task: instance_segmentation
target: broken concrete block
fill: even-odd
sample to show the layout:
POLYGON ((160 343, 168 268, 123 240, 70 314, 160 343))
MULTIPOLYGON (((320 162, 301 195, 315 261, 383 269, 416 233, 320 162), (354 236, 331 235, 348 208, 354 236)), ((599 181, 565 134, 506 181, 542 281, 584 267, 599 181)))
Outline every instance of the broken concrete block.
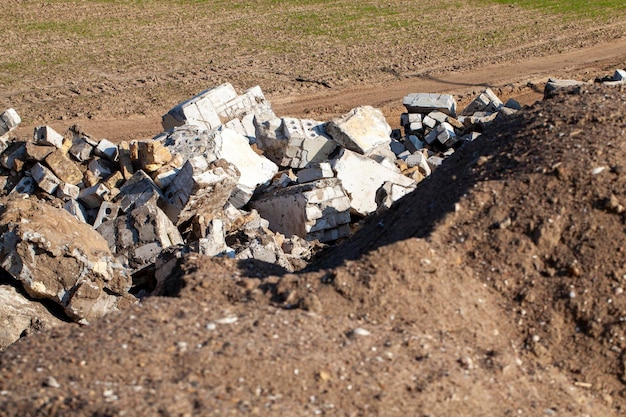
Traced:
POLYGON ((102 184, 96 184, 96 185, 86 188, 80 191, 78 198, 78 200, 88 208, 98 208, 108 196, 110 194, 110 190, 102 184))
POLYGON ((111 221, 115 219, 119 215, 120 208, 119 204, 104 201, 101 205, 98 212, 93 224, 94 229, 96 229, 103 223, 107 221, 111 221))
POLYGON ((1 245, 0 264, 14 279, 19 280, 28 294, 34 298, 51 300, 60 305, 71 318, 77 321, 84 319, 89 320, 99 317, 108 312, 119 308, 121 304, 128 304, 133 297, 127 294, 131 284, 131 278, 127 271, 114 259, 105 240, 90 226, 79 221, 64 210, 58 209, 34 199, 15 198, 6 200, 4 205, 5 209, 0 216, 1 245))
POLYGON ((429 157, 428 156, 427 161, 432 171, 433 171, 437 168, 443 164, 444 160, 445 159, 439 156, 433 155, 429 157))
POLYGON ((329 162, 321 162, 323 163, 313 164, 308 168, 303 169, 297 172, 297 182, 301 184, 314 181, 325 178, 330 178, 334 177, 334 173, 331 166, 329 162))
POLYGON ((38 162, 30 170, 32 177, 39 187, 46 192, 51 195, 56 191, 61 182, 61 180, 54 175, 53 172, 38 162))
POLYGON ((0 157, 0 163, 4 168, 11 169, 15 169, 16 161, 21 160, 25 160, 26 156, 26 147, 24 142, 14 142, 4 151, 0 157))
POLYGON ((408 141, 406 142, 405 143, 408 151, 415 152, 426 147, 427 144, 423 141, 417 136, 413 135, 411 135, 407 137, 408 141))
POLYGON ((471 115, 477 112, 487 112, 491 113, 499 111, 504 106, 501 100, 497 96, 490 88, 486 88, 481 94, 465 107, 461 113, 463 115, 471 115))
POLYGON ((418 167, 421 173, 425 176, 430 176, 431 172, 430 166, 428 165, 427 158, 423 153, 419 152, 415 152, 405 159, 405 161, 409 167, 418 167))
POLYGON ((184 242, 178 230, 163 211, 155 204, 156 198, 138 207, 126 214, 102 223, 97 230, 106 240, 111 251, 122 264, 127 265, 133 272, 143 268, 154 262, 158 254, 165 248, 184 242))
POLYGON ((25 335, 47 330, 65 324, 40 303, 31 300, 24 296, 11 285, 0 285, 0 350, 5 348, 25 335))
POLYGON ((437 110, 430 112, 426 116, 436 121, 436 125, 441 123, 446 122, 447 118, 449 117, 448 114, 442 112, 437 110))
POLYGON ((362 106, 354 109, 342 116, 334 119, 329 122, 326 127, 326 132, 338 143, 345 148, 361 154, 365 154, 374 148, 383 145, 388 145, 391 141, 391 128, 385 119, 384 115, 381 111, 370 106, 362 106))
POLYGON ((351 207, 354 212, 364 216, 375 212, 377 208, 376 197, 377 190, 386 182, 391 182, 407 188, 413 188, 416 184, 414 181, 400 174, 390 170, 370 159, 345 149, 338 158, 334 159, 331 163, 336 174, 346 192, 350 197, 351 207))
POLYGON ((544 98, 552 97, 557 91, 562 89, 580 86, 585 83, 580 81, 574 80, 562 80, 554 79, 550 78, 546 84, 544 90, 544 98))
POLYGON ((98 181, 102 179, 107 178, 112 175, 116 168, 115 164, 112 163, 106 159, 98 157, 93 157, 90 161, 87 167, 92 176, 98 181))
POLYGON ((423 125, 430 129, 432 129, 437 125, 437 121, 427 115, 425 117, 424 115, 423 122, 422 120, 423 125))
POLYGON ((46 164, 58 178, 67 183, 78 185, 83 180, 83 174, 79 167, 60 149, 57 149, 45 158, 46 164))
POLYGON ((270 104, 265 98, 260 86, 256 86, 247 90, 242 94, 230 100, 222 106, 215 106, 218 115, 224 120, 230 120, 236 118, 243 118, 244 116, 252 114, 261 115, 263 119, 267 119, 275 117, 270 104))
POLYGON ((449 123, 445 122, 440 124, 427 135, 425 137, 425 141, 430 145, 436 142, 446 147, 450 147, 455 144, 456 135, 452 126, 449 123))
POLYGON ((119 162, 121 171, 123 176, 125 180, 129 180, 132 176, 134 172, 130 155, 130 148, 128 143, 124 141, 121 141, 118 148, 119 156, 119 162))
POLYGON ((411 93, 403 98, 403 104, 409 113, 420 113, 427 114, 434 110, 438 110, 448 115, 455 117, 456 115, 456 101, 452 95, 444 94, 416 93, 411 93))
POLYGON ((511 109, 517 110, 521 110, 522 108, 521 104, 515 100, 511 98, 504 104, 504 107, 511 109))
POLYGON ((406 146, 400 141, 395 139, 391 141, 390 146, 391 151, 398 157, 401 154, 406 151, 406 146))
POLYGON ((115 144, 110 141, 106 139, 102 139, 98 144, 98 146, 94 149, 94 153, 98 156, 108 159, 110 161, 117 161, 119 154, 118 148, 115 144))
MULTIPOLYGON (((183 229, 192 229, 196 239, 204 237, 204 229, 209 226, 202 223, 216 217, 220 217, 224 207, 229 200, 238 183, 239 173, 235 166, 224 160, 218 160, 208 165, 200 163, 206 160, 200 158, 191 158, 182 168, 165 193, 173 208, 171 212, 176 214, 173 221, 183 229)), ((183 230, 183 235, 188 235, 192 230, 183 230)))
POLYGON ((68 151, 68 153, 81 162, 88 161, 91 157, 94 147, 83 137, 75 135, 72 141, 72 144, 68 151))
POLYGON ((21 119, 17 112, 13 108, 9 108, 0 114, 0 137, 8 133, 17 127, 21 123, 21 119))
POLYGON ((256 120, 256 132, 258 147, 263 150, 266 157, 281 167, 303 168, 310 164, 326 161, 331 153, 336 149, 337 145, 325 132, 324 123, 306 119, 287 118, 279 119, 275 118, 260 122, 256 120))
POLYGON ((139 170, 121 187, 119 193, 112 201, 119 203, 122 211, 126 213, 135 207, 139 207, 154 198, 158 200, 158 206, 170 215, 171 208, 171 204, 165 197, 162 191, 144 171, 139 170))
POLYGON ((225 240, 226 234, 224 226, 224 222, 220 219, 212 219, 207 226, 206 236, 198 240, 197 245, 197 252, 204 255, 211 256, 218 256, 224 254, 230 257, 234 257, 234 250, 228 247, 225 240))
POLYGON ((125 183, 122 173, 120 171, 116 171, 103 181, 102 180, 102 184, 109 189, 111 194, 111 198, 116 197, 119 192, 119 188, 125 183))
POLYGON ((25 146, 26 150, 25 155, 27 160, 35 161, 40 162, 46 158, 52 152, 58 148, 47 145, 38 145, 32 142, 27 142, 25 146))
POLYGON ((613 81, 618 82, 622 82, 622 83, 626 82, 626 70, 621 69, 617 69, 612 77, 613 81))
POLYGON ((13 193, 30 195, 34 193, 36 188, 37 184, 34 179, 30 176, 24 176, 15 186, 11 191, 10 194, 15 194, 13 193))
POLYGON ((186 125, 194 125, 206 130, 211 130, 221 125, 221 121, 209 97, 213 88, 205 91, 186 101, 179 104, 173 108, 166 114, 162 116, 162 126, 165 131, 169 131, 178 126, 186 125))
POLYGON ((70 199, 65 203, 64 208, 67 212, 76 218, 83 223, 88 223, 87 218, 88 220, 88 215, 84 207, 76 200, 70 199))
POLYGON ((147 172, 153 172, 158 170, 158 169, 172 160, 172 154, 168 148, 163 145, 160 141, 140 141, 136 143, 138 153, 137 158, 140 163, 141 168, 147 172))
POLYGON ((311 241, 321 234, 317 233, 315 238, 311 238, 310 234, 324 230, 335 229, 342 225, 350 223, 350 200, 336 178, 330 178, 293 186, 271 192, 261 196, 250 203, 251 207, 257 210, 262 217, 268 220, 270 230, 289 236, 295 235, 311 241))
POLYGON ((62 182, 57 189, 56 194, 57 197, 65 201, 70 199, 74 200, 78 199, 80 191, 79 187, 75 185, 63 182, 62 182))
POLYGON ((412 191, 413 189, 400 186, 400 185, 390 182, 386 182, 377 190, 376 199, 377 205, 379 211, 390 208, 392 204, 400 199, 412 191))
POLYGON ((34 142, 38 145, 53 146, 59 149, 62 148, 64 139, 62 135, 58 133, 52 128, 49 126, 39 126, 34 129, 34 136, 33 134, 34 142))

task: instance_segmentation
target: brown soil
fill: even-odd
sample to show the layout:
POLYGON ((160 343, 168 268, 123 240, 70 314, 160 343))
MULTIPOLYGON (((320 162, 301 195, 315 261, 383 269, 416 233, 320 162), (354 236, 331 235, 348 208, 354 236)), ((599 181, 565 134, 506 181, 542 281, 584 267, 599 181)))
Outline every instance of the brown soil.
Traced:
MULTIPOLYGON (((290 275, 272 265, 188 256, 173 279, 173 297, 150 297, 128 310, 112 314, 87 327, 68 326, 24 338, 0 353, 0 416, 88 416, 297 415, 534 416, 541 415, 610 416, 623 414, 626 404, 625 263, 626 149, 626 92, 624 88, 587 88, 539 102, 494 128, 481 139, 461 149, 414 192, 384 214, 367 220, 357 235, 326 252, 304 272, 290 275)), ((465 99, 486 84, 495 88, 503 98, 514 97, 528 105, 540 98, 546 76, 589 80, 626 66, 626 45, 623 37, 599 46, 598 40, 622 32, 624 24, 577 34, 575 24, 551 43, 548 36, 510 48, 488 61, 463 57, 451 50, 418 73, 401 66, 386 78, 372 71, 339 80, 303 73, 307 79, 322 79, 333 87, 266 76, 253 83, 256 73, 224 69, 240 89, 261 83, 279 115, 307 116, 325 120, 363 103, 382 107, 392 124, 399 118, 401 97, 412 91, 450 91, 465 99), (460 63, 454 69, 443 61, 460 63), (573 49, 594 43, 593 48, 573 49)), ((158 77, 129 78, 103 83, 88 79, 36 89, 9 92, 0 97, 23 112, 26 122, 17 135, 29 135, 34 125, 48 123, 60 131, 77 122, 95 136, 117 140, 150 137, 159 132, 159 116, 202 84, 231 81, 197 72, 173 78, 173 70, 160 79, 187 85, 186 90, 163 101, 149 99, 167 94, 158 77)))

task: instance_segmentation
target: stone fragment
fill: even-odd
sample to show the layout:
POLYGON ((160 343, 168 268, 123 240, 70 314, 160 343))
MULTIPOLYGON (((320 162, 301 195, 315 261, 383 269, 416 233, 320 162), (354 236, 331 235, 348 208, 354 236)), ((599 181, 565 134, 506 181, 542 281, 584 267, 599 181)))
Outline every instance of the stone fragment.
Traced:
POLYGON ((138 158, 141 168, 147 172, 154 172, 164 165, 168 163, 172 160, 172 155, 169 149, 163 145, 163 143, 159 141, 140 141, 136 143, 137 146, 138 158))
POLYGON ((9 108, 0 114, 0 137, 8 133, 17 127, 21 123, 21 119, 17 112, 13 108, 9 108))
POLYGON ((24 176, 15 186, 11 191, 10 194, 24 194, 29 195, 34 193, 36 189, 37 184, 34 179, 30 176, 24 176))
POLYGON ((266 100, 262 91, 258 85, 247 90, 243 94, 233 98, 222 106, 216 106, 217 114, 224 120, 230 120, 235 118, 239 118, 243 119, 246 115, 254 114, 259 116, 263 119, 274 118, 275 116, 271 108, 270 102, 266 100))
POLYGON ((416 182, 400 174, 390 170, 370 159, 348 150, 344 150, 338 157, 331 162, 337 178, 341 180, 342 185, 350 199, 351 208, 354 212, 364 216, 375 212, 377 208, 376 197, 377 190, 386 182, 391 182, 410 189, 415 188, 416 182))
POLYGON ((390 208, 392 204, 400 199, 412 191, 412 188, 407 188, 391 182, 386 182, 377 190, 376 197, 376 202, 378 207, 378 211, 390 208))
POLYGON ((511 109, 517 110, 521 110, 522 108, 521 104, 515 100, 511 98, 504 104, 504 107, 511 109))
POLYGON ((616 70, 612 78, 614 82, 622 82, 622 83, 626 82, 626 70, 622 69, 616 69, 616 70))
POLYGON ((53 315, 41 304, 35 301, 29 299, 19 292, 12 285, 0 285, 0 350, 2 350, 22 337, 42 331, 46 331, 50 329, 64 324, 64 322, 53 315))
POLYGON ((62 182, 57 189, 56 194, 57 197, 65 201, 70 199, 74 200, 78 199, 80 192, 80 188, 75 185, 63 182, 62 182))
POLYGON ((426 157, 422 152, 416 152, 407 157, 405 161, 409 167, 418 167, 421 172, 424 176, 428 176, 432 173, 426 157))
POLYGON ((156 204, 156 197, 126 214, 102 223, 97 230, 106 240, 111 251, 119 261, 134 272, 143 268, 154 262, 158 254, 165 248, 184 242, 178 230, 163 211, 156 204))
POLYGON ((334 119, 329 122, 326 127, 326 132, 338 143, 345 148, 361 154, 365 154, 374 148, 383 145, 388 145, 391 141, 391 128, 380 110, 369 106, 362 106, 354 109, 342 116, 334 119))
POLYGON ((550 78, 546 84, 544 90, 544 98, 548 98, 555 94, 559 90, 563 90, 561 89, 576 87, 580 86, 585 83, 580 81, 574 80, 564 80, 554 79, 550 78))
POLYGON ((445 122, 440 124, 427 135, 425 137, 425 141, 430 145, 437 143, 447 148, 452 147, 456 142, 456 135, 453 127, 449 123, 445 122))
POLYGON ((322 163, 313 164, 308 168, 303 169, 298 171, 297 176, 297 182, 300 184, 318 180, 319 179, 330 178, 334 177, 334 173, 331 166, 329 162, 320 162, 322 163))
POLYGON ((67 212, 83 223, 88 223, 88 215, 84 207, 77 201, 72 198, 65 203, 64 208, 67 212))
POLYGON ((55 131, 54 129, 49 126, 39 126, 34 129, 34 136, 33 134, 34 142, 38 145, 53 146, 59 149, 63 147, 63 136, 55 131))
POLYGON ((98 208, 102 203, 110 195, 110 191, 107 187, 102 184, 98 183, 98 184, 81 190, 78 197, 79 201, 89 208, 98 208))
POLYGON ((162 191, 144 171, 138 170, 120 189, 120 193, 114 198, 114 202, 119 202, 122 211, 126 213, 136 207, 140 206, 154 197, 157 196, 160 207, 166 207, 170 205, 162 191))
POLYGON ((83 174, 79 167, 61 150, 57 149, 45 158, 45 163, 58 178, 67 183, 77 185, 83 180, 83 174))
POLYGON ((444 94, 418 93, 411 93, 403 98, 403 104, 407 110, 408 113, 418 113, 427 114, 434 110, 438 110, 448 115, 455 117, 456 115, 456 101, 452 95, 444 94))
POLYGON ((230 257, 234 257, 235 253, 226 243, 226 233, 224 223, 221 219, 211 219, 206 228, 205 237, 201 238, 197 241, 197 252, 204 255, 211 256, 215 256, 226 255, 230 257))
POLYGON ((117 161, 119 155, 119 151, 117 145, 106 139, 101 139, 94 151, 94 153, 98 156, 108 159, 110 161, 117 161))
POLYGON ((25 145, 25 155, 27 160, 35 161, 40 162, 46 158, 49 154, 53 152, 56 148, 48 145, 38 145, 33 142, 27 142, 25 145))
POLYGON ((116 166, 114 163, 112 163, 106 159, 98 157, 93 157, 89 162, 87 166, 88 170, 93 178, 97 181, 96 182, 109 177, 115 172, 116 166))
POLYGON ((189 125, 197 126, 205 130, 210 130, 216 128, 221 125, 221 121, 215 108, 211 100, 223 100, 222 97, 231 97, 231 90, 235 97, 236 93, 232 87, 228 88, 226 84, 212 89, 206 90, 188 100, 181 103, 174 107, 166 114, 162 116, 162 126, 165 131, 169 131, 178 126, 189 125))
POLYGON ((134 297, 126 295, 131 285, 131 278, 127 271, 115 260, 103 238, 90 226, 79 221, 64 210, 58 209, 34 199, 10 198, 4 201, 4 208, 0 216, 0 265, 15 279, 20 281, 24 289, 31 297, 51 300, 63 307, 69 317, 77 321, 83 319, 89 320, 100 317, 109 311, 116 310, 122 304, 127 305, 134 297))
POLYGON ((129 180, 132 176, 134 174, 134 170, 132 164, 130 154, 130 148, 128 143, 124 141, 121 141, 118 148, 119 154, 119 162, 121 171, 123 176, 125 180, 129 180))
POLYGON ((21 160, 25 160, 26 156, 26 147, 24 142, 14 142, 10 144, 0 157, 0 163, 3 167, 11 170, 16 168, 16 161, 21 160))
POLYGON ((30 171, 33 179, 41 189, 51 195, 56 191, 61 182, 61 180, 54 175, 52 171, 47 168, 40 163, 36 163, 31 169, 30 171))

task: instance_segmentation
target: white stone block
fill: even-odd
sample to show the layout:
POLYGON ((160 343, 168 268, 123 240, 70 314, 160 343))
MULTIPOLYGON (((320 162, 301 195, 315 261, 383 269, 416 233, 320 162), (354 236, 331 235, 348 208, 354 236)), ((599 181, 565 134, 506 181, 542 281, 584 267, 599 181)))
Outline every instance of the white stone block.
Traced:
POLYGON ((78 197, 80 192, 80 188, 73 184, 62 182, 57 189, 56 193, 57 197, 63 200, 67 200, 72 199, 76 200, 78 197))
POLYGON ((614 74, 613 77, 613 81, 622 82, 626 82, 626 70, 621 69, 617 69, 614 74))
POLYGON ((39 126, 34 129, 34 139, 35 143, 42 145, 50 145, 60 149, 63 145, 63 136, 55 131, 54 129, 49 126, 39 126))
POLYGON ((331 120, 326 126, 326 132, 340 145, 357 153, 364 154, 377 147, 383 145, 388 145, 391 141, 391 133, 392 129, 386 121, 381 110, 369 106, 364 106, 353 109, 348 113, 338 118, 331 120))
POLYGON ((376 211, 377 207, 376 198, 376 191, 386 182, 390 182, 408 188, 414 188, 416 184, 415 181, 388 169, 370 159, 348 150, 344 150, 340 156, 331 162, 336 173, 337 178, 341 180, 341 184, 350 198, 352 211, 365 216, 376 211))
POLYGON ((14 129, 21 123, 21 119, 17 112, 13 108, 9 108, 0 114, 0 136, 4 135, 14 129))
POLYGON ((52 171, 41 164, 42 163, 37 162, 31 169, 30 171, 33 178, 39 187, 46 192, 51 195, 56 191, 61 182, 61 180, 54 175, 52 171))
POLYGON ((100 207, 106 196, 110 195, 110 190, 105 186, 101 184, 97 184, 93 186, 82 190, 79 194, 78 200, 88 208, 96 208, 100 207))
POLYGON ((117 145, 106 139, 102 139, 98 144, 95 150, 96 155, 100 156, 109 160, 110 161, 116 161, 119 155, 119 151, 117 145))
POLYGON ((197 126, 203 129, 210 130, 216 128, 222 124, 213 102, 221 103, 223 96, 228 88, 223 85, 218 87, 204 91, 188 100, 181 103, 174 107, 166 114, 162 116, 162 125, 165 131, 169 131, 175 127, 187 124, 197 126))

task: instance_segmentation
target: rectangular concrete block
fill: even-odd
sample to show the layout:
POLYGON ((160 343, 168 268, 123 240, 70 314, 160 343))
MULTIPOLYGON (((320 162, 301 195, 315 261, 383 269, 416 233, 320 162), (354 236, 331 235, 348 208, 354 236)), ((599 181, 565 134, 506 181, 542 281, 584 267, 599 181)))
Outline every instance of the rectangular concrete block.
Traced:
POLYGON ((61 182, 61 180, 55 176, 53 172, 38 162, 30 170, 32 177, 40 188, 46 192, 51 195, 56 191, 61 182))
POLYGON ((427 114, 434 110, 438 110, 448 115, 455 117, 456 115, 456 100, 452 95, 444 94, 418 93, 411 93, 403 98, 403 104, 407 110, 408 113, 420 113, 427 114))
POLYGON ((87 161, 91 158, 94 147, 89 143, 84 138, 79 136, 75 136, 72 141, 72 145, 67 152, 79 161, 83 162, 87 161))
POLYGON ((98 144, 98 146, 94 149, 94 153, 98 156, 105 158, 110 161, 117 161, 119 154, 118 146, 106 139, 102 139, 98 144))
POLYGON ((64 208, 68 212, 83 223, 87 223, 88 215, 84 207, 76 200, 70 199, 65 203, 64 208))
POLYGON ((39 126, 34 129, 34 140, 36 144, 53 146, 59 149, 62 148, 64 139, 62 135, 58 133, 52 128, 49 126, 39 126))
POLYGON ((311 167, 299 170, 297 174, 297 182, 301 184, 325 178, 330 178, 334 177, 334 173, 331 166, 329 162, 322 162, 320 163, 314 164, 313 163, 311 167))
POLYGON ((37 161, 39 162, 43 160, 51 153, 58 148, 47 145, 39 145, 33 142, 27 142, 25 146, 26 146, 26 159, 33 161, 37 161))
POLYGON ((4 135, 16 128, 21 122, 21 119, 17 112, 11 107, 0 114, 0 136, 4 135))
POLYGON ((24 142, 12 142, 7 148, 0 157, 0 163, 3 167, 11 170, 15 168, 16 161, 21 160, 25 160, 26 156, 26 147, 24 142))
POLYGON ((125 180, 127 180, 131 178, 134 173, 134 169, 132 163, 130 153, 130 147, 128 143, 124 141, 121 141, 118 147, 120 169, 125 180))

